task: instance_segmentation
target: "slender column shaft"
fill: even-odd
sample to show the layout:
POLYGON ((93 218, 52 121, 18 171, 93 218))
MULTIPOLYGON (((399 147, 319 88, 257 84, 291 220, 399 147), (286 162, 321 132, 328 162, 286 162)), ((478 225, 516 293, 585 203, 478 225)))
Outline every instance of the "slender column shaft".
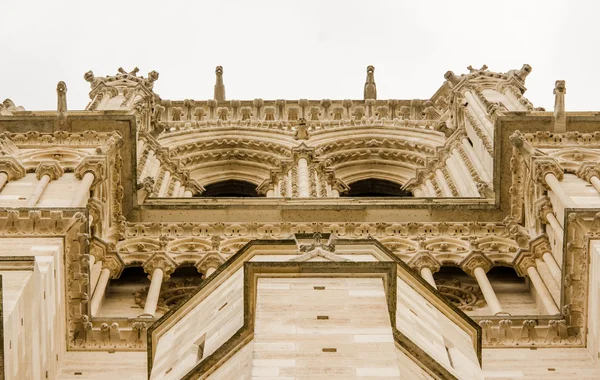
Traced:
POLYGON ((472 196, 479 196, 479 192, 476 184, 467 166, 462 157, 456 148, 452 150, 454 159, 458 167, 462 170, 465 181, 469 189, 472 196))
POLYGON ((7 183, 8 179, 8 177, 7 173, 1 172, 0 173, 0 191, 2 190, 3 186, 7 183))
POLYGON ((575 207, 575 205, 571 198, 566 193, 560 182, 553 173, 547 173, 544 178, 549 187, 560 200, 564 208, 571 208, 575 207))
POLYGON ((469 190, 465 182, 465 181, 462 177, 461 172, 454 161, 453 161, 451 157, 446 160, 446 164, 450 174, 458 190, 460 196, 467 197, 471 195, 469 190))
POLYGON ((556 237, 561 241, 562 241, 564 233, 564 231, 562 227, 556 218, 553 213, 550 212, 546 214, 546 218, 548 221, 553 230, 556 237))
POLYGON ((30 197, 27 203, 27 207, 35 207, 36 204, 40 198, 47 186, 50 181, 50 176, 46 174, 41 177, 41 178, 34 191, 30 197))
POLYGON ((422 277, 431 285, 435 288, 437 289, 437 288, 432 272, 430 268, 423 266, 420 271, 422 277))
POLYGON ((183 194, 183 197, 189 198, 193 196, 193 194, 191 190, 186 189, 183 194))
POLYGON ((414 197, 425 197, 425 195, 422 189, 420 188, 415 188, 415 190, 413 192, 414 197))
POLYGON ((144 181, 142 180, 147 177, 150 170, 154 163, 154 160, 155 154, 154 150, 149 150, 147 156, 147 158, 142 169, 140 176, 140 178, 138 178, 138 182, 144 181))
POLYGON ((502 308, 500 303, 483 268, 477 267, 473 272, 476 279, 487 303, 493 315, 498 315, 496 314, 502 313, 502 308))
POLYGON ((137 161, 139 164, 139 161, 144 149, 145 143, 143 140, 138 140, 137 151, 137 161))
MULTIPOLYGON (((592 184, 597 191, 600 192, 600 179, 596 176, 592 176, 590 179, 591 184, 592 184)), ((1 189, 1 184, 0 187, 1 189)))
POLYGON ((158 193, 158 197, 164 197, 169 187, 170 182, 170 178, 171 174, 170 171, 165 171, 165 173, 158 193))
POLYGON ((476 170, 480 176, 483 181, 487 182, 491 182, 491 178, 480 159, 477 155, 473 147, 466 138, 462 138, 462 144, 464 148, 465 152, 475 167, 476 170))
POLYGON ((547 312, 552 315, 560 314, 560 313, 550 294, 548 290, 544 284, 537 270, 534 266, 527 267, 527 272, 532 283, 537 292, 541 299, 547 312))
POLYGON ((144 309, 144 314, 148 314, 154 316, 157 306, 164 273, 162 269, 158 268, 155 268, 152 274, 151 281, 144 309))
POLYGON ((84 173, 84 175, 73 197, 70 207, 80 207, 84 206, 87 201, 89 197, 89 192, 92 184, 95 178, 94 174, 90 172, 84 173))
POLYGON ((206 278, 213 274, 216 270, 216 268, 210 267, 209 267, 206 272, 205 277, 206 278))
POLYGON ((298 179, 298 183, 299 197, 309 197, 310 195, 309 185, 308 168, 308 162, 305 157, 298 160, 298 173, 297 171, 298 179))
POLYGON ((551 252, 545 252, 542 257, 557 284, 561 284, 561 270, 559 266, 556 262, 551 252))
POLYGON ((523 111, 527 109, 521 104, 519 100, 510 89, 507 88, 503 93, 511 104, 514 106, 517 111, 523 111))
POLYGON ((178 193, 178 197, 183 197, 186 190, 186 187, 182 185, 182 187, 181 185, 178 193))
POLYGON ((437 193, 433 184, 430 179, 425 180, 425 184, 431 197, 437 197, 437 193))
POLYGON ((91 265, 90 276, 90 290, 91 294, 93 294, 96 288, 99 281, 99 278, 102 271, 102 262, 100 261, 101 262, 96 262, 92 267, 91 265))
POLYGON ((560 288, 553 277, 548 267, 544 261, 540 258, 536 258, 536 266, 538 273, 550 294, 556 305, 560 303, 560 288))
POLYGON ((91 315, 94 316, 96 315, 98 311, 105 294, 106 287, 108 283, 110 276, 110 270, 107 268, 103 268, 100 274, 98 282, 90 304, 91 311, 91 315))
POLYGON ((446 197, 453 197, 453 194, 445 178, 441 169, 436 169, 435 172, 436 178, 438 183, 442 189, 443 195, 446 197))
POLYGON ((468 102, 467 108, 473 112, 478 120, 484 128, 487 133, 489 137, 493 137, 493 125, 487 117, 487 115, 481 107, 478 100, 476 98, 470 91, 465 91, 465 97, 468 102))
POLYGON ((332 189, 332 196, 335 198, 339 197, 340 195, 338 190, 336 189, 332 189))
POLYGON ((267 189, 266 197, 274 197, 274 189, 269 189, 268 191, 267 189))
POLYGON ((171 198, 172 197, 176 197, 178 196, 181 185, 181 182, 178 180, 176 180, 174 186, 174 187, 171 198))

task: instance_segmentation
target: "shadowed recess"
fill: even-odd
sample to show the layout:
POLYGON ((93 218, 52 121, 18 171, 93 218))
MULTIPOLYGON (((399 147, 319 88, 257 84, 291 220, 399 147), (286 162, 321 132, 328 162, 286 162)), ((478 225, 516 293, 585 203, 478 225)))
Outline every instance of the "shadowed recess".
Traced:
POLYGON ((410 197, 413 195, 408 191, 401 189, 401 185, 394 182, 380 179, 367 179, 354 182, 349 185, 350 189, 347 193, 343 194, 343 196, 354 197, 410 197))
POLYGON ((227 180, 207 185, 205 187, 205 191, 199 196, 202 197, 260 197, 262 196, 256 192, 256 185, 249 182, 238 180, 227 180))

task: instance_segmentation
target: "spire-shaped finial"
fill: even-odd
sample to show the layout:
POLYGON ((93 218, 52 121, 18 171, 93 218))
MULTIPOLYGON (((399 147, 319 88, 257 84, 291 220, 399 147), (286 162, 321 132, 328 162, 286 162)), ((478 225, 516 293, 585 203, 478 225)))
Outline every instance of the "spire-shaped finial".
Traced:
POLYGON ((375 80, 374 79, 374 70, 375 70, 374 66, 370 65, 367 68, 367 75, 366 82, 364 88, 364 99, 376 99, 377 97, 375 80))
POLYGON ((226 101, 225 100, 225 87, 223 83, 223 70, 222 66, 217 66, 215 70, 216 76, 216 83, 214 87, 214 99, 218 102, 226 101))
POLYGON ((57 85, 56 92, 57 90, 57 112, 60 125, 64 125, 66 120, 67 108, 67 101, 66 97, 67 89, 66 83, 64 81, 60 81, 57 85))
POLYGON ((554 132, 559 133, 566 131, 566 123, 565 102, 566 86, 564 80, 557 80, 555 83, 555 87, 554 92, 555 96, 554 117, 554 132))

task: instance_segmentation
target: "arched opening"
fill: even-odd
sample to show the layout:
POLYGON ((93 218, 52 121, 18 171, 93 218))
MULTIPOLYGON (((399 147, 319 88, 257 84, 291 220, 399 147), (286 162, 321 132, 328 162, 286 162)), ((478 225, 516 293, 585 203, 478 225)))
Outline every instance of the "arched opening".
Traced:
POLYGON ((105 292, 105 296, 99 311, 98 316, 135 317, 142 313, 142 308, 136 303, 136 299, 134 295, 142 289, 147 288, 150 284, 150 280, 142 267, 138 266, 133 266, 124 268, 119 278, 110 280, 105 292))
POLYGON ((218 182, 205 186, 205 190, 199 197, 260 197, 263 195, 257 194, 256 185, 247 181, 237 180, 226 180, 224 181, 218 182))
POLYGON ((403 190, 399 184, 391 181, 373 178, 361 180, 349 184, 350 190, 342 195, 349 197, 412 197, 412 195, 409 191, 403 190))

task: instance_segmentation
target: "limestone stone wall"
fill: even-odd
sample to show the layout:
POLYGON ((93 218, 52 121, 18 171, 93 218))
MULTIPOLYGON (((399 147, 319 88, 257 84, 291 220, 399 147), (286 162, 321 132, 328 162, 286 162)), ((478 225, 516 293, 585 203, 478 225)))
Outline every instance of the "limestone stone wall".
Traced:
MULTIPOLYGON (((81 181, 77 179, 73 173, 65 173, 60 178, 50 181, 36 205, 36 207, 48 207, 57 208, 69 206, 78 186, 81 181)), ((28 201, 39 182, 35 173, 27 173, 24 177, 18 180, 7 182, 0 194, 0 207, 26 207, 28 201)))
POLYGON ((2 271, 4 306, 3 312, 4 324, 5 373, 7 379, 23 380, 54 379, 58 373, 65 350, 65 335, 64 284, 61 277, 63 248, 61 239, 0 239, 3 248, 0 254, 4 256, 35 256, 32 271, 2 271))
POLYGON ((198 361, 198 343, 202 338, 204 342, 204 357, 208 356, 229 339, 243 324, 243 269, 239 269, 203 300, 198 306, 191 310, 180 320, 163 336, 156 342, 157 346, 151 379, 179 379, 195 366, 198 361))
POLYGON ((589 293, 588 303, 589 307, 588 324, 588 349, 591 357, 594 361, 598 362, 600 358, 600 240, 594 240, 590 242, 590 270, 589 293))
POLYGON ((301 379, 364 379, 378 377, 389 379, 399 379, 403 369, 399 368, 382 279, 376 278, 260 278, 258 284, 252 379, 264 379, 277 378, 282 380, 301 379))

